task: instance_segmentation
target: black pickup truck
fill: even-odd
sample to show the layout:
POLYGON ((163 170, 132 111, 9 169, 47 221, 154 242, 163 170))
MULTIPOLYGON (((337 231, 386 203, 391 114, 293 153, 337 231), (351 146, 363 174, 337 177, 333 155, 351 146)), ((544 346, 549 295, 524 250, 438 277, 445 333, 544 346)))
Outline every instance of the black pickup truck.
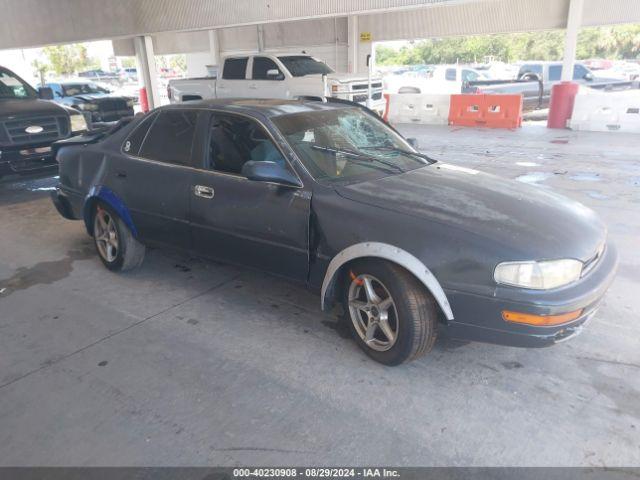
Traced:
POLYGON ((50 88, 41 88, 36 90, 16 74, 4 67, 0 67, 0 177, 9 174, 24 174, 56 168, 57 164, 51 152, 52 143, 69 137, 87 131, 87 122, 81 112, 52 102, 53 94, 50 88))

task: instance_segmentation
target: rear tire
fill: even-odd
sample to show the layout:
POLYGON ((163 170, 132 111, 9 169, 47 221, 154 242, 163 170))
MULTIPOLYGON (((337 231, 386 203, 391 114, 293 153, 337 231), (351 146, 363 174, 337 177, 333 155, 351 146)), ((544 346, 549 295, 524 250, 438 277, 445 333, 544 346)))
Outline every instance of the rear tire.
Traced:
POLYGON ((411 274, 401 267, 387 261, 366 259, 357 261, 348 266, 344 273, 342 285, 345 317, 356 343, 369 356, 375 360, 386 365, 393 366, 414 360, 430 351, 436 341, 438 312, 435 300, 421 283, 411 274))
POLYGON ((97 252, 102 262, 109 270, 121 272, 139 267, 143 263, 145 252, 145 246, 135 239, 131 231, 118 215, 111 208, 105 204, 98 202, 95 206, 93 214, 93 237, 97 252))

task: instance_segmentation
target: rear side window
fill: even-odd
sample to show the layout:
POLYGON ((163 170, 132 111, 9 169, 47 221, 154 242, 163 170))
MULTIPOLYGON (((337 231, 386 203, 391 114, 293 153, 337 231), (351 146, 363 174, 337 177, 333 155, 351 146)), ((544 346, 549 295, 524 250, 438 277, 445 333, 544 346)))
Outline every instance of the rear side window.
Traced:
POLYGON ((562 70, 562 66, 560 65, 553 65, 549 67, 549 80, 552 81, 556 81, 561 79, 562 70))
POLYGON ((264 57, 254 57, 253 64, 252 78, 255 80, 268 80, 267 72, 274 69, 279 71, 278 67, 274 61, 268 58, 264 57))
POLYGON ((223 79, 234 79, 234 80, 246 78, 246 70, 248 58, 244 57, 245 58, 230 58, 225 60, 224 65, 223 75, 223 79))
POLYGON ((198 110, 180 110, 167 110, 160 113, 146 136, 140 152, 140 156, 146 158, 167 163, 190 166, 198 116, 198 110))
POLYGON ((121 149, 127 154, 137 156, 147 133, 157 114, 152 114, 145 117, 134 129, 132 133, 127 137, 121 149))

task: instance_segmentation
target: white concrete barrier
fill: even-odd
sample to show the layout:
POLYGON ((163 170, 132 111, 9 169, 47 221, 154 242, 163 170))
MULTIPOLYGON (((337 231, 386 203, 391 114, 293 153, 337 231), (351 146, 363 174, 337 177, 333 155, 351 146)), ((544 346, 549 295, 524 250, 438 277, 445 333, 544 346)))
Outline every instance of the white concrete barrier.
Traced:
POLYGON ((584 94, 580 93, 576 96, 571 120, 569 122, 570 128, 574 130, 595 131, 614 131, 640 133, 640 90, 629 90, 618 92, 593 92, 584 94))
POLYGON ((448 121, 450 105, 450 95, 446 94, 390 94, 389 99, 388 119, 391 124, 408 123, 447 125, 448 121))

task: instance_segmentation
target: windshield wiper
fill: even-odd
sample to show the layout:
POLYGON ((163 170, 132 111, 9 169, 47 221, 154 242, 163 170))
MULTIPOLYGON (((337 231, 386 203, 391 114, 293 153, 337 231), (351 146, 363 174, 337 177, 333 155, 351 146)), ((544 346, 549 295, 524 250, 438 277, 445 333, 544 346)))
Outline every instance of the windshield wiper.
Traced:
MULTIPOLYGON (((404 173, 404 170, 399 166, 381 159, 372 156, 364 155, 354 151, 329 147, 326 147, 314 144, 310 148, 321 151, 329 153, 346 155, 351 157, 355 160, 365 161, 369 163, 373 162, 377 162, 384 165, 389 167, 395 169, 395 171, 400 173, 404 173)), ((383 169, 390 173, 394 172, 387 169, 383 169)))
POLYGON ((433 164, 438 161, 424 154, 407 150, 392 146, 388 145, 375 145, 373 146, 363 146, 357 148, 368 149, 378 149, 390 151, 394 151, 395 152, 413 156, 426 160, 429 164, 433 164))

